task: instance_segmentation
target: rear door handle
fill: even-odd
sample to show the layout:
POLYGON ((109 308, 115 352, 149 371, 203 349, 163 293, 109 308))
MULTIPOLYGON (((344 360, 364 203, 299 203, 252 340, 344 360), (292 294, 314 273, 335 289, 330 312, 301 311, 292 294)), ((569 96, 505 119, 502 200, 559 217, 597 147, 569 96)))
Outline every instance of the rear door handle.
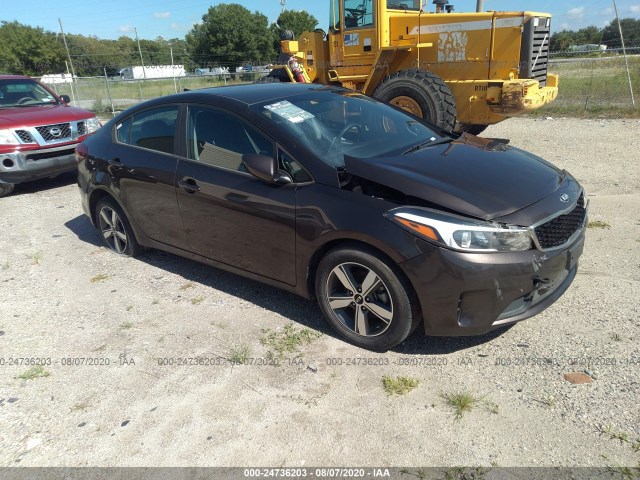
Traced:
POLYGON ((196 181, 193 179, 188 179, 186 180, 181 180, 178 182, 178 186, 183 189, 189 193, 193 193, 198 192, 201 190, 199 185, 197 185, 196 181))

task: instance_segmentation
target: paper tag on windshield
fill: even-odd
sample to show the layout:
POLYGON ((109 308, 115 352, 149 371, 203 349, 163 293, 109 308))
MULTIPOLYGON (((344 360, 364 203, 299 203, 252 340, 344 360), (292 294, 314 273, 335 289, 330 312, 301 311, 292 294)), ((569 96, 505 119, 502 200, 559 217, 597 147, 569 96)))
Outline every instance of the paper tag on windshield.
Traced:
POLYGON ((314 115, 296 106, 285 100, 277 103, 265 106, 264 108, 279 116, 284 118, 293 123, 300 123, 309 119, 314 118, 314 115))

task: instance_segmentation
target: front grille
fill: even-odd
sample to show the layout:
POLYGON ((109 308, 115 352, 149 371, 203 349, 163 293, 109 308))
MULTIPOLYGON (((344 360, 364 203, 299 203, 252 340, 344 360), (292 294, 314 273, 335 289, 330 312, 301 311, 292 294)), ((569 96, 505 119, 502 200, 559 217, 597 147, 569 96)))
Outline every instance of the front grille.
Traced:
POLYGON ((15 132, 23 143, 35 143, 35 141, 31 134, 28 131, 24 130, 16 130, 15 132))
POLYGON ((82 122, 78 122, 77 127, 78 135, 81 136, 86 134, 86 125, 84 121, 80 121, 82 122))
POLYGON ((71 138, 71 129, 69 123, 63 123, 59 124, 36 127, 37 132, 43 137, 43 139, 48 142, 55 141, 60 141, 71 138))
POLYGON ((524 25, 522 36, 520 78, 530 78, 538 81, 541 87, 546 86, 548 61, 549 57, 550 31, 550 19, 545 17, 532 17, 524 25))
POLYGON ((584 195, 581 195, 574 209, 568 213, 557 217, 534 229, 539 244, 542 249, 548 249, 561 246, 569 241, 572 236, 584 226, 586 214, 584 195))
POLYGON ((26 159, 35 161, 44 159, 53 158, 71 155, 75 153, 75 148, 69 148, 71 149, 53 151, 51 152, 46 152, 26 155, 26 159))

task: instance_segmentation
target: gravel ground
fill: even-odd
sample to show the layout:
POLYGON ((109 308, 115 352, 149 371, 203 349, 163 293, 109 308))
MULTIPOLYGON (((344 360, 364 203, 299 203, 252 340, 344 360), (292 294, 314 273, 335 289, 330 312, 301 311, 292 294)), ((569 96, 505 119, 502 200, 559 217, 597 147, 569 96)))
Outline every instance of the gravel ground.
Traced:
POLYGON ((82 213, 73 175, 17 187, 16 195, 0 200, 0 399, 0 466, 368 466, 638 466, 640 462, 640 360, 638 287, 640 283, 640 185, 638 164, 638 120, 514 119, 488 129, 485 135, 510 139, 512 144, 528 149, 571 171, 586 188, 591 202, 590 219, 605 222, 609 228, 590 229, 578 276, 565 296, 547 311, 512 328, 476 338, 429 338, 418 333, 387 354, 374 354, 349 345, 334 336, 313 303, 262 285, 155 250, 135 259, 119 258, 100 247, 98 236, 82 213), (420 383, 406 395, 388 395, 383 388, 383 375, 411 377, 420 383), (471 409, 458 418, 444 396, 468 393, 471 409), (277 353, 273 338, 303 341, 294 352, 277 353), (209 365, 159 365, 159 359, 197 358, 209 365), (586 371, 592 383, 572 385, 562 376, 586 371), (26 359, 42 359, 46 366, 34 370, 26 359), (244 365, 233 365, 228 358, 248 358, 244 365))

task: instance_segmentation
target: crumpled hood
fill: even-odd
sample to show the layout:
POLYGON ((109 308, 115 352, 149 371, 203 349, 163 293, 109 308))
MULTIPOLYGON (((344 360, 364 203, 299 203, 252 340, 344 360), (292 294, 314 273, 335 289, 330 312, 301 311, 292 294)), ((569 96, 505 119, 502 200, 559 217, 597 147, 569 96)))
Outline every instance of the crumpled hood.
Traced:
POLYGON ((542 199, 557 190, 567 173, 540 158, 522 150, 508 146, 503 142, 464 134, 452 142, 426 147, 416 152, 405 155, 364 159, 345 156, 345 168, 347 172, 381 184, 426 201, 468 216, 489 220, 510 214, 542 199))
POLYGON ((79 108, 60 105, 45 105, 41 106, 12 108, 0 108, 0 129, 47 125, 86 119, 94 117, 94 114, 86 110, 79 108))

